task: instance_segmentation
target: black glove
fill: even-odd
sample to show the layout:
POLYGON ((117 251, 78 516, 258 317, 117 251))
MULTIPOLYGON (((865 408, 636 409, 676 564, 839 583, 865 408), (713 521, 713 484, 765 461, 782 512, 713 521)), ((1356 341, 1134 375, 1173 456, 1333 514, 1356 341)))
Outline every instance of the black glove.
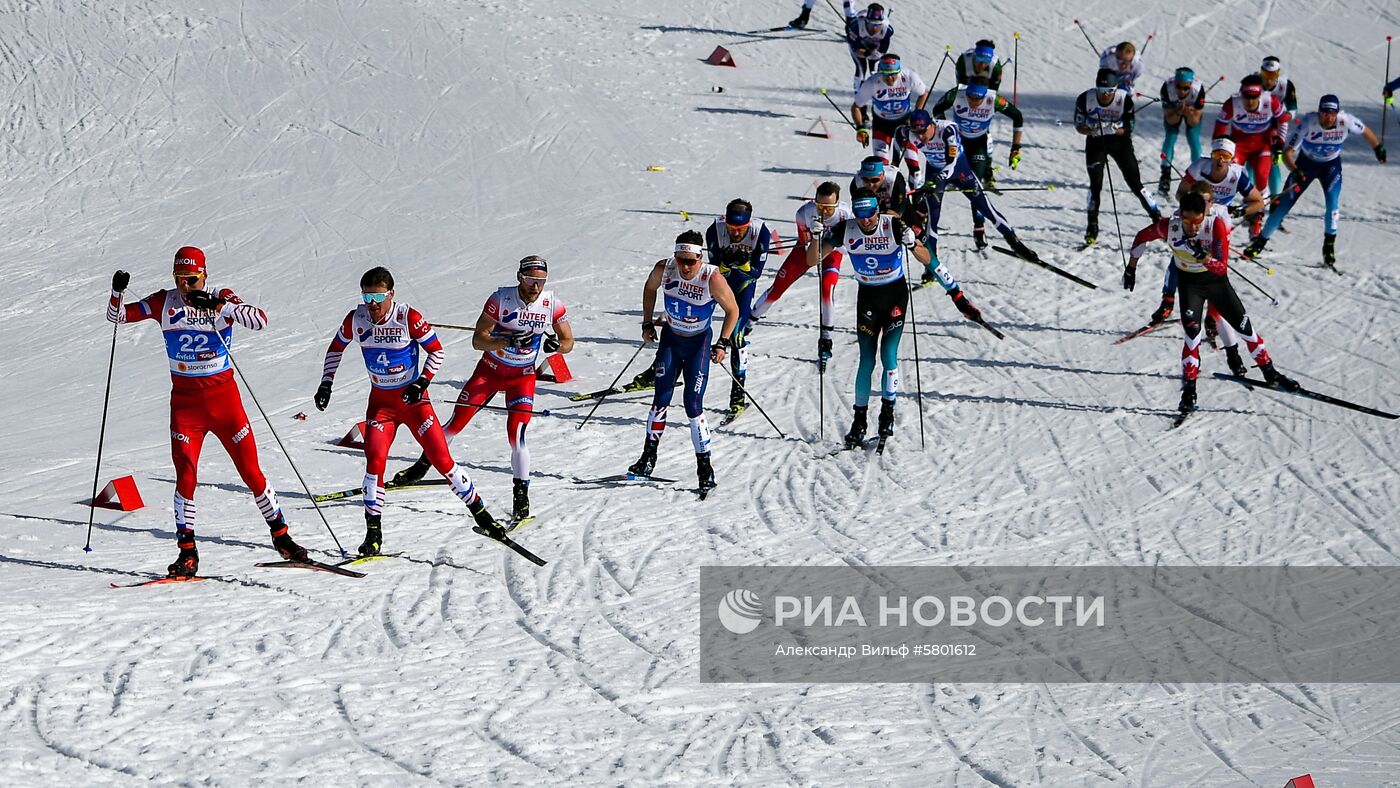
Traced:
POLYGON ((184 296, 185 301, 191 306, 200 309, 208 309, 217 310, 227 301, 221 296, 201 290, 192 290, 184 296))
POLYGON ((955 305, 962 314, 970 320, 977 322, 982 322, 982 317, 979 309, 971 303, 960 289, 956 289, 947 293, 952 299, 955 305))
POLYGON ((1135 284, 1136 268, 1135 264, 1130 263, 1125 266, 1122 280, 1123 288, 1128 291, 1133 291, 1135 284))
POLYGON ((1387 159, 1387 153, 1384 145, 1378 145, 1374 150, 1376 158, 1380 163, 1386 163, 1387 159))
POLYGON ((327 407, 331 398, 332 384, 330 381, 322 381, 319 385, 314 398, 314 402, 318 410, 324 411, 327 407))
POLYGON ((543 349, 546 354, 551 354, 557 352, 560 347, 560 341, 557 335, 551 334, 546 334, 543 343, 543 349))
POLYGON ((429 384, 428 378, 423 377, 419 377, 405 388, 402 394, 402 400, 408 404, 414 404, 419 402, 422 398, 429 384))
POLYGON ((536 334, 532 331, 523 331, 511 334, 505 337, 509 346, 518 349, 523 350, 530 349, 534 344, 536 334))
POLYGON ((712 357, 716 352, 721 351, 727 352, 731 349, 732 345, 731 339, 728 337, 720 337, 712 346, 712 357))
POLYGON ((1284 149, 1284 145, 1282 141, 1276 138, 1271 140, 1270 144, 1271 154, 1275 159, 1282 156, 1284 149))
POLYGON ((1197 260, 1201 260, 1209 256, 1207 251, 1202 243, 1196 239, 1191 239, 1186 242, 1187 248, 1197 260))
POLYGON ((1246 205, 1242 202, 1233 204, 1228 207, 1228 212, 1231 217, 1236 219, 1244 217, 1246 210, 1246 205))
POLYGON ((122 270, 117 270, 114 274, 112 280, 112 290, 118 292, 124 292, 128 286, 130 281, 130 274, 122 270))

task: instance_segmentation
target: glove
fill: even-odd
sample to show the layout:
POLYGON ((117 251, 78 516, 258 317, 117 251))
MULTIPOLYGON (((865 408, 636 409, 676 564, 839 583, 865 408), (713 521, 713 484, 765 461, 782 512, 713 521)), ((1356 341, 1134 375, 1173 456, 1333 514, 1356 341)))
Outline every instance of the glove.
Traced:
POLYGON ((962 314, 970 320, 976 322, 982 322, 982 317, 979 309, 968 300, 963 292, 959 289, 955 289, 947 294, 952 298, 954 304, 962 314))
POLYGON ((726 337, 721 337, 711 346, 711 356, 713 361, 720 361, 719 355, 729 350, 732 345, 730 338, 726 337))
POLYGON ((1205 261, 1209 255, 1203 244, 1198 239, 1188 239, 1185 244, 1187 248, 1198 261, 1205 261))
POLYGON ((421 376, 405 388, 401 396, 403 401, 408 404, 414 404, 421 401, 429 384, 428 379, 421 376))
POLYGON ((642 323, 642 335, 644 342, 644 344, 656 341, 657 337, 654 322, 649 320, 642 323))
POLYGON ((1205 258, 1203 263, 1207 271, 1218 276, 1225 276, 1228 272, 1228 266, 1225 260, 1213 258, 1205 258))
POLYGON ((944 185, 952 178, 956 164, 948 164, 938 172, 936 177, 939 184, 944 185))
POLYGON ((1164 294, 1157 310, 1152 313, 1149 319, 1150 323, 1154 324, 1166 322, 1169 319, 1174 307, 1174 296, 1164 294))
POLYGON ((522 331, 508 334, 504 338, 507 342, 509 347, 521 350, 527 350, 533 347, 536 336, 533 331, 522 331))
POLYGON ((322 381, 319 385, 314 398, 314 402, 318 410, 323 411, 327 408, 331 397, 332 385, 331 381, 322 381))
POLYGON ((1374 150, 1376 158, 1382 164, 1386 163, 1387 159, 1387 153, 1384 145, 1378 145, 1374 150))
POLYGON ((856 135, 858 141, 863 147, 867 147, 869 144, 870 134, 867 128, 862 127, 857 129, 856 135))
POLYGON ((1273 138, 1270 143, 1271 154, 1276 160, 1282 156, 1284 149, 1284 145, 1281 139, 1273 138))
POLYGON ((910 227, 906 226, 903 230, 901 241, 902 244, 907 247, 912 247, 916 241, 916 237, 914 232, 910 227))
POLYGON ((226 299, 221 296, 201 290, 192 290, 183 297, 189 305, 198 309, 207 309, 216 310, 220 308, 226 303, 226 299))
POLYGON ((114 274, 112 280, 112 290, 116 292, 124 292, 129 285, 130 275, 127 271, 117 270, 114 274))
POLYGON ((560 341, 556 334, 546 334, 543 343, 543 349, 547 355, 558 351, 560 347, 560 341))
POLYGON ((1242 202, 1228 206, 1228 212, 1231 217, 1238 219, 1244 217, 1246 210, 1246 205, 1242 202))
POLYGON ((1013 170, 1018 168, 1021 161, 1020 146, 1014 146, 1010 148, 1009 165, 1013 170))
POLYGON ((1130 263, 1125 266, 1122 280, 1123 288, 1128 291, 1133 291, 1135 286, 1136 267, 1135 263, 1130 263))

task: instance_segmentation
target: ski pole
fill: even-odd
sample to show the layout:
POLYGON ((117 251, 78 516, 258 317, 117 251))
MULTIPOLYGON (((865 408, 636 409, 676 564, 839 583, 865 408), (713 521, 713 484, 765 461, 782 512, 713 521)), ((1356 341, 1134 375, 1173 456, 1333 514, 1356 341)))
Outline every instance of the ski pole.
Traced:
MULTIPOLYGON (((740 390, 744 397, 751 401, 768 422, 782 438, 786 438, 785 434, 772 420, 753 396, 745 389, 744 385, 730 369, 726 363, 720 363, 719 366, 730 376, 734 383, 740 390)), ((730 349, 737 352, 738 348, 734 347, 730 349)))
MULTIPOLYGON (((1053 191, 1057 188, 1052 184, 1036 186, 1006 186, 1008 187, 997 186, 995 190, 999 192, 1022 191, 1053 191)), ((957 192, 974 193, 978 191, 976 188, 952 188, 950 189, 945 189, 945 192, 957 192)))
MULTIPOLYGON (((1386 129, 1388 108, 1391 102, 1390 100, 1386 100, 1383 104, 1382 119, 1380 141, 1382 145, 1384 144, 1386 129)), ((1386 65, 1386 76, 1385 74, 1386 85, 1390 84, 1390 65, 1392 37, 1388 34, 1386 37, 1387 46, 1386 65)))
POLYGON ((1267 275, 1271 276, 1274 275, 1275 271, 1272 267, 1270 267, 1256 259, 1252 257, 1248 257, 1242 254, 1239 254, 1236 259, 1245 260, 1258 266, 1266 271, 1267 275))
MULTIPOLYGON (((93 526, 100 473, 101 460, 105 438, 105 424, 107 416, 117 336, 118 322, 114 320, 107 378, 104 390, 104 398, 99 437, 99 443, 91 497, 89 504, 89 518, 84 551, 91 552, 91 535, 93 526)), ((117 308, 119 318, 123 307, 119 296, 117 308)))
POLYGON ((840 117, 854 130, 859 131, 849 117, 844 113, 840 109, 830 97, 827 92, 827 89, 823 87, 820 92, 837 112, 840 117))
POLYGON ((1082 23, 1078 19, 1074 19, 1073 23, 1078 27, 1086 41, 1096 55, 1100 55, 1100 50, 1092 41, 1082 23))
POLYGON ((1019 42, 1020 36, 1019 32, 1013 32, 1013 39, 1013 106, 1017 105, 1018 99, 1018 81, 1019 59, 1019 42))
MULTIPOLYGON (((919 426, 921 450, 926 449, 924 422, 924 413, 922 403, 921 369, 918 342, 917 325, 913 309, 915 297, 911 280, 908 274, 908 266, 906 261, 905 270, 905 278, 908 291, 908 313, 914 345, 916 376, 916 385, 919 420, 919 426)), ((907 253, 912 257, 912 246, 906 248, 907 253)))
POLYGON ((1141 48, 1138 52, 1139 57, 1143 56, 1147 50, 1148 47, 1155 36, 1155 30, 1154 33, 1149 34, 1149 35, 1141 48))
POLYGON ((1153 103, 1161 100, 1160 97, 1153 97, 1139 91, 1135 91, 1135 95, 1141 97, 1150 99, 1141 106, 1149 106, 1153 103))
POLYGON ((944 64, 952 59, 950 55, 951 48, 951 44, 945 45, 945 51, 941 60, 933 81, 929 83, 930 89, 937 84, 937 82, 944 64))
MULTIPOLYGON (((1123 244, 1120 221, 1116 206, 1116 198, 1110 163, 1110 157, 1105 149, 1103 166, 1108 179, 1108 186, 1115 223, 1117 238, 1120 249, 1120 255, 1124 268, 1127 269, 1126 251, 1123 244)), ((1099 124, 1100 137, 1102 140, 1102 120, 1099 124)))
POLYGON ((826 3, 833 11, 843 23, 843 25, 848 21, 845 15, 839 10, 835 7, 831 0, 826 0, 826 3))
POLYGON ((1206 88, 1202 93, 1202 97, 1209 93, 1213 88, 1225 79, 1225 75, 1221 74, 1216 81, 1206 88))
MULTIPOLYGON (((646 345, 645 340, 637 349, 612 382, 608 388, 609 394, 617 384, 646 345)), ((580 430, 591 418, 608 394, 604 394, 598 398, 593 407, 576 428, 576 430, 580 430)))
POLYGON ((279 447, 291 466, 300 484, 339 550, 342 557, 347 557, 348 553, 340 543, 315 497, 309 488, 270 419, 261 405, 251 385, 239 366, 229 346, 217 330, 213 332, 223 347, 231 364, 263 418, 279 447))
MULTIPOLYGON (((817 290, 818 300, 819 351, 818 356, 819 386, 819 439, 824 441, 824 381, 825 363, 820 356, 820 341, 823 321, 821 316, 823 299, 822 282, 823 273, 820 265, 817 266, 818 284, 817 290)), ((815 238, 809 242, 821 244, 821 238, 815 238)), ((817 252, 820 253, 820 245, 817 252)))
POLYGON ((1240 271, 1236 270, 1233 273, 1237 275, 1244 281, 1263 295, 1270 300, 1273 306, 1279 306, 1278 299, 1251 280, 1240 271))

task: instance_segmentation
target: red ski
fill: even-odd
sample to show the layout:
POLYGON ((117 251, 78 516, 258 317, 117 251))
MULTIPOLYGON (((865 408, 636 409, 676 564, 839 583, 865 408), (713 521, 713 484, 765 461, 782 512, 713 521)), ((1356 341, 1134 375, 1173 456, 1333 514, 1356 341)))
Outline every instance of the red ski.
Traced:
POLYGON ((177 576, 166 576, 132 583, 110 583, 111 588, 132 588, 174 583, 180 583, 200 581, 212 579, 217 579, 212 577, 203 576, 181 577, 177 576))

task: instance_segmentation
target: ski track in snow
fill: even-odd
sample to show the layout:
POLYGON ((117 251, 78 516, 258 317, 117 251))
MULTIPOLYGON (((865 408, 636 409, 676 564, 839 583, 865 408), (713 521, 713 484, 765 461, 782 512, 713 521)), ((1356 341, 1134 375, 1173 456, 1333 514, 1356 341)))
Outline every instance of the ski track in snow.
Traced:
MULTIPOLYGON (((808 34, 744 34, 780 23, 798 4, 670 6, 629 1, 275 5, 125 2, 101 7, 11 3, 0 42, 6 270, 13 297, 0 304, 8 338, 0 397, 22 407, 6 427, 0 542, 0 758, 24 784, 126 785, 147 781, 401 785, 521 784, 1278 785, 1309 770, 1326 786, 1374 786, 1400 770, 1400 706, 1391 687, 1355 685, 700 685, 696 596, 699 565, 1395 565, 1400 443, 1390 423, 1309 401, 1213 380, 1224 354, 1204 350, 1200 415, 1171 433, 1180 338, 1173 330, 1112 345, 1155 307, 1162 251, 1146 256, 1137 293, 1122 293, 1116 237, 1080 254, 1085 178, 1078 136, 1064 124, 1095 63, 1071 18, 1082 19, 1100 47, 1152 33, 1145 92, 1183 63, 1231 83, 1266 54, 1281 55, 1306 110, 1325 91, 1375 126, 1384 37, 1400 13, 1362 0, 1335 0, 1305 9, 1271 0, 1233 0, 1205 10, 1000 0, 938 16, 895 4, 896 51, 928 80, 943 54, 990 34, 1010 57, 1011 19, 1019 29, 1026 160, 1016 173, 1004 166, 1009 128, 999 122, 993 152, 1003 184, 1055 183, 1058 189, 996 198, 1028 244, 1101 288, 1090 292, 1015 259, 969 251, 967 209, 947 210, 940 254, 1005 341, 961 319, 940 291, 916 291, 920 374, 911 337, 903 341, 898 432, 883 456, 858 451, 827 457, 850 425, 855 285, 839 286, 836 355, 821 381, 811 361, 816 277, 799 280, 754 333, 749 385, 786 440, 753 408, 713 436, 720 488, 699 504, 682 406, 675 402, 657 470, 677 484, 581 487, 570 480, 619 473, 640 449, 648 396, 612 397, 577 431, 591 405, 556 396, 602 387, 635 350, 639 283, 683 227, 701 228, 737 193, 788 237, 795 199, 829 176, 845 186, 862 153, 817 89, 847 105, 850 68, 835 15, 818 3, 808 34), (397 295, 441 323, 469 324, 521 255, 544 254, 579 335, 571 384, 542 384, 531 429, 534 523, 518 539, 551 563, 539 569, 469 532, 463 507, 440 488, 390 492, 383 549, 408 555, 364 564, 365 580, 251 567, 273 556, 248 494, 216 441, 206 441, 198 495, 202 569, 225 581, 109 591, 106 583, 158 575, 173 554, 166 367, 153 325, 119 330, 102 477, 135 473, 148 507, 129 514, 98 511, 91 554, 81 550, 111 328, 101 310, 112 269, 131 270, 137 299, 167 282, 169 250, 187 242, 207 249, 212 278, 269 311, 267 332, 238 331, 235 348, 265 472, 282 495, 297 538, 329 560, 339 554, 248 396, 255 392, 315 493, 360 483, 359 453, 327 445, 360 419, 367 386, 358 360, 346 358, 328 412, 311 407, 323 351, 365 268, 384 262, 398 277, 397 295), (740 68, 713 68, 699 61, 723 42, 740 68), (822 116, 832 140, 797 136, 822 116)), ((1282 306, 1237 286, 1279 366, 1317 389, 1393 411, 1400 407, 1394 173, 1348 145, 1338 276, 1317 267, 1322 195, 1308 193, 1269 248, 1276 275, 1244 267, 1282 306)), ((509 508, 510 474, 502 414, 482 412, 453 446, 495 512, 509 508)), ((442 415, 476 360, 467 332, 442 331, 449 359, 433 395, 442 415)), ((1139 120, 1137 153, 1150 183, 1162 129, 1150 107, 1139 120)), ((354 500, 322 508, 346 549, 361 538, 354 500)), ((1146 223, 1137 202, 1120 189, 1124 238, 1146 223)), ((715 369, 708 402, 716 424, 730 379, 715 369)), ((418 453, 401 435, 389 472, 418 453)))

